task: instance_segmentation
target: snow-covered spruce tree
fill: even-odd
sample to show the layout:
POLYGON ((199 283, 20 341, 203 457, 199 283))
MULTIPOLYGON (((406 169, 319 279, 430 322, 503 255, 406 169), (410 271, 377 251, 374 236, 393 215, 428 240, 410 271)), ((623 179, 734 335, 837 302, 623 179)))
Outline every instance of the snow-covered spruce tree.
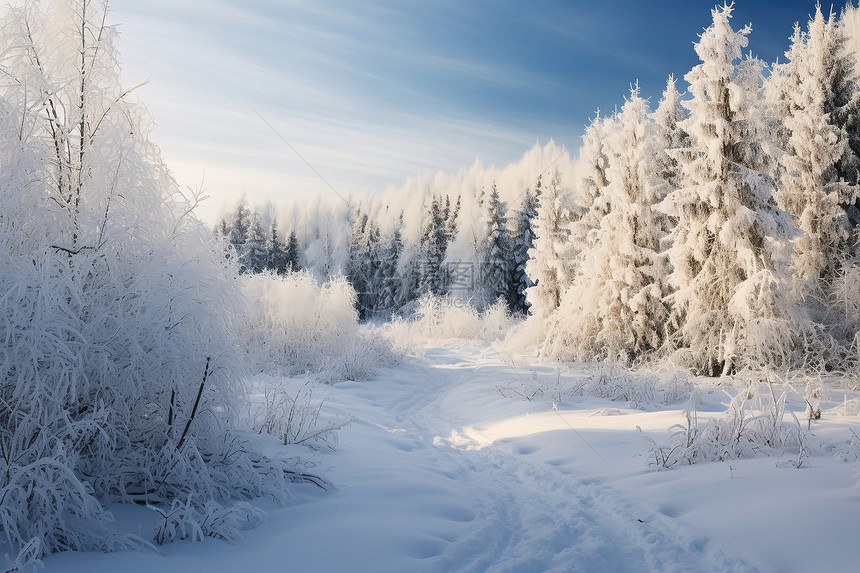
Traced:
MULTIPOLYGON (((320 284, 327 282, 340 275, 344 274, 349 262, 349 241, 353 223, 351 219, 350 206, 346 204, 336 203, 327 216, 316 217, 305 247, 301 251, 300 266, 310 271, 320 284)), ((322 209, 322 205, 317 208, 322 209)))
POLYGON ((669 76, 664 92, 652 117, 655 127, 654 131, 657 173, 663 182, 663 195, 680 186, 681 172, 678 160, 666 151, 680 148, 687 147, 689 138, 681 125, 687 114, 683 106, 680 93, 677 89, 676 80, 673 76, 669 76))
POLYGON ((562 191, 560 172, 555 168, 549 185, 542 188, 538 203, 537 213, 533 228, 535 236, 533 249, 529 250, 526 271, 533 285, 526 290, 526 296, 531 314, 538 319, 545 319, 558 308, 563 290, 569 283, 572 273, 572 264, 567 255, 570 230, 568 226, 570 222, 571 209, 568 205, 569 194, 562 191))
POLYGON ((253 274, 258 274, 265 270, 268 257, 266 246, 267 239, 259 212, 255 211, 251 215, 251 221, 243 251, 239 258, 240 265, 247 272, 253 274))
POLYGON ((249 235, 251 224, 251 218, 252 214, 245 204, 245 197, 243 196, 236 208, 227 226, 229 230, 228 241, 236 250, 237 256, 244 252, 244 247, 249 235))
POLYGON ((659 348, 664 339, 668 310, 664 302, 666 265, 659 251, 660 242, 666 232, 665 216, 651 209, 660 199, 661 184, 657 177, 657 154, 654 125, 650 120, 650 111, 647 101, 641 98, 637 84, 614 120, 615 128, 608 133, 604 148, 607 154, 606 185, 598 191, 593 208, 605 214, 590 233, 586 248, 581 252, 579 269, 565 302, 577 309, 576 316, 569 316, 572 337, 577 343, 571 350, 579 359, 618 358, 630 363, 659 348))
POLYGON ((501 201, 495 181, 485 199, 484 204, 481 239, 478 243, 476 257, 479 280, 479 308, 489 307, 500 297, 504 299, 509 308, 513 309, 514 302, 511 293, 513 270, 513 246, 508 224, 507 205, 501 201))
POLYGON ((152 122, 119 81, 114 28, 104 24, 106 5, 77 0, 53 4, 47 13, 39 2, 5 10, 0 27, 0 66, 6 79, 0 86, 0 329, 4 334, 0 358, 0 536, 19 567, 52 552, 68 550, 110 550, 138 543, 135 538, 112 533, 105 504, 115 500, 144 502, 169 508, 176 499, 203 513, 217 500, 266 494, 283 496, 288 468, 254 454, 234 430, 234 399, 242 371, 236 361, 229 323, 237 313, 235 288, 225 280, 213 253, 210 234, 191 213, 196 197, 182 195, 147 136, 152 122))
POLYGON ((386 235, 380 259, 380 263, 376 279, 378 295, 376 301, 375 316, 388 319, 403 306, 404 302, 405 287, 400 270, 401 262, 401 256, 404 250, 402 238, 403 217, 402 212, 397 223, 386 235))
POLYGON ((596 238, 595 232, 610 206, 603 191, 608 184, 609 153, 607 147, 607 138, 617 126, 615 119, 601 116, 599 111, 585 131, 579 159, 583 174, 577 185, 576 197, 578 204, 574 204, 569 212, 566 239, 560 246, 560 257, 565 263, 563 276, 559 273, 559 288, 560 296, 558 306, 549 319, 542 353, 552 357, 574 359, 581 356, 580 347, 582 325, 578 322, 585 317, 581 293, 573 289, 573 282, 586 271, 582 269, 583 257, 592 247, 596 238))
POLYGON ((515 217, 511 236, 513 249, 512 258, 512 269, 511 292, 510 297, 513 302, 512 311, 522 314, 528 314, 530 305, 527 298, 526 291, 534 285, 527 272, 530 251, 534 248, 534 233, 533 226, 536 219, 541 190, 541 180, 540 175, 535 183, 534 192, 527 188, 524 193, 520 208, 517 212, 515 217))
POLYGON ((226 218, 221 218, 218 222, 214 228, 213 231, 216 237, 228 239, 230 233, 230 229, 226 218))
POLYGON ((286 243, 284 257, 285 255, 286 271, 289 272, 293 272, 298 270, 301 268, 299 263, 300 257, 300 249, 298 239, 295 230, 291 230, 286 243))
POLYGON ((446 222, 445 229, 446 234, 449 244, 454 241, 458 233, 459 225, 459 217, 461 209, 461 196, 458 195, 456 202, 452 208, 450 204, 450 197, 446 195, 445 204, 445 208, 443 214, 446 222))
POLYGON ((281 239, 278 229, 277 218, 273 217, 266 239, 265 247, 266 255, 265 269, 279 275, 284 275, 290 270, 287 249, 281 239))
POLYGON ((776 65, 770 80, 769 93, 773 108, 780 113, 785 133, 784 150, 780 157, 780 179, 775 197, 781 207, 795 216, 795 224, 804 233, 795 240, 794 263, 797 277, 806 283, 815 299, 826 299, 830 294, 830 287, 842 263, 849 255, 851 224, 841 205, 852 205, 858 198, 857 178, 860 161, 850 145, 851 118, 857 114, 858 94, 854 55, 847 51, 844 27, 832 12, 827 19, 817 4, 815 15, 808 21, 806 32, 796 25, 785 63, 776 65))
POLYGON ((215 230, 215 236, 225 239, 229 246, 227 256, 236 258, 239 263, 239 272, 247 272, 247 243, 249 236, 253 213, 247 208, 244 195, 238 203, 234 212, 227 216, 222 217, 216 225, 215 230))
POLYGON ((386 281, 386 276, 395 272, 397 261, 390 261, 381 237, 381 232, 377 223, 366 214, 359 211, 357 215, 350 247, 350 263, 348 269, 347 278, 356 290, 357 296, 357 306, 360 320, 375 317, 381 310, 381 299, 386 281))
MULTIPOLYGON (((583 136, 583 144, 580 150, 580 163, 584 172, 578 183, 577 197, 578 205, 570 218, 568 240, 565 258, 575 261, 574 265, 578 267, 581 254, 588 249, 593 238, 592 232, 599 227, 600 221, 608 212, 610 204, 604 200, 604 190, 608 184, 608 171, 610 156, 607 144, 610 134, 618 128, 616 117, 601 116, 599 111, 587 128, 583 136)), ((576 267, 569 278, 571 282, 579 271, 576 267)), ((570 283, 565 288, 570 287, 570 283)))
MULTIPOLYGON (((676 155, 680 150, 688 147, 690 143, 688 134, 683 130, 682 123, 687 117, 687 112, 683 105, 680 93, 677 88, 676 79, 670 75, 658 105, 652 116, 653 124, 655 176, 650 183, 655 186, 655 207, 671 192, 682 185, 682 171, 676 155)), ((664 215, 659 218, 659 224, 663 227, 658 252, 665 253, 670 246, 671 232, 676 223, 676 219, 664 215)), ((678 325, 669 322, 664 329, 665 335, 676 330, 678 325)), ((664 295, 669 294, 670 289, 664 275, 664 295)), ((666 273, 670 272, 670 265, 667 258, 663 257, 666 273)), ((656 216, 660 211, 652 206, 652 211, 656 216)))
POLYGON ((747 365, 787 366, 792 362, 795 340, 792 328, 792 306, 785 299, 786 255, 782 250, 794 232, 788 216, 772 203, 772 179, 767 173, 767 150, 771 136, 766 127, 761 85, 762 64, 754 58, 741 59, 751 27, 734 31, 730 24, 732 5, 725 5, 712 10, 713 20, 694 47, 702 63, 685 75, 692 98, 684 102, 691 115, 680 124, 690 138, 690 147, 673 152, 682 168, 681 187, 669 193, 659 209, 677 219, 669 255, 674 268, 669 280, 675 291, 670 298, 680 328, 674 338, 683 362, 713 376, 747 365))
POLYGON ((416 299, 425 293, 429 292, 437 296, 442 296, 448 293, 450 274, 446 264, 448 246, 456 234, 460 202, 459 197, 455 209, 450 208, 450 198, 446 196, 445 204, 439 196, 433 196, 430 201, 429 209, 424 219, 415 262, 417 268, 411 273, 413 280, 410 290, 410 299, 416 299))
POLYGON ((360 318, 364 318, 363 308, 368 302, 368 289, 372 275, 375 271, 376 257, 373 251, 376 246, 372 244, 373 226, 367 213, 362 213, 359 208, 352 217, 353 223, 349 244, 349 258, 346 271, 346 278, 356 292, 356 303, 360 318))

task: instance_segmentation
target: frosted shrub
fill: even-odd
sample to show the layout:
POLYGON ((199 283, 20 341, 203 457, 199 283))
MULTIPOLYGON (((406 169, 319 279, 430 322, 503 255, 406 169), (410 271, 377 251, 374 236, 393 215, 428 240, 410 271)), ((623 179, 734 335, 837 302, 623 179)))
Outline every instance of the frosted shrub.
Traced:
POLYGON ((504 336, 511 324, 511 317, 505 301, 501 298, 480 313, 470 302, 448 297, 440 297, 428 293, 420 298, 411 318, 397 318, 386 326, 388 337, 396 348, 414 350, 424 345, 429 341, 443 339, 484 340, 496 340, 504 336))
POLYGON ((415 312, 415 325, 423 336, 436 339, 449 338, 471 338, 479 336, 480 315, 475 307, 467 303, 456 299, 440 297, 428 294, 419 299, 415 312))
MULTIPOLYGON (((114 41, 116 30, 103 24, 104 5, 89 2, 51 3, 50 12, 41 12, 42 3, 7 10, 0 25, 0 66, 7 80, 0 84, 0 375, 0 541, 16 569, 37 563, 43 555, 64 550, 112 550, 144 543, 144 539, 112 533, 106 504, 115 501, 138 502, 169 509, 177 499, 190 500, 195 512, 205 512, 208 502, 265 495, 284 500, 288 482, 303 478, 283 462, 265 459, 238 436, 235 411, 244 371, 236 355, 231 333, 239 297, 214 256, 206 229, 192 214, 199 195, 181 191, 171 178, 156 147, 146 138, 151 123, 144 109, 130 101, 129 91, 120 86, 114 41)), ((210 521, 212 535, 226 521, 210 521)))
POLYGON ((836 445, 835 452, 836 457, 845 463, 855 463, 860 462, 860 436, 851 428, 851 437, 836 445))
POLYGON ((314 398, 312 381, 306 381, 292 391, 286 388, 283 380, 259 376, 254 382, 257 393, 257 404, 251 408, 249 417, 250 427, 259 433, 264 432, 277 437, 284 445, 303 445, 315 450, 325 447, 331 448, 337 443, 337 432, 355 419, 349 416, 325 420, 321 415, 323 401, 314 398))
POLYGON ((800 467, 808 450, 807 434, 794 413, 786 410, 786 390, 778 394, 772 384, 758 383, 730 398, 726 414, 712 419, 701 427, 699 423, 695 403, 691 400, 685 411, 686 424, 670 427, 671 435, 667 443, 659 444, 649 437, 645 437, 645 445, 649 452, 649 465, 659 468, 668 468, 678 464, 690 464, 706 461, 720 461, 769 455, 780 455, 788 449, 796 449, 797 457, 789 462, 793 467, 800 467), (791 421, 785 421, 786 413, 790 415, 791 421))
POLYGON ((241 502, 225 507, 210 499, 201 506, 193 501, 191 495, 184 502, 175 498, 169 509, 164 510, 158 507, 148 506, 159 514, 162 519, 154 536, 155 543, 161 545, 167 542, 188 539, 201 542, 205 537, 212 537, 232 542, 242 539, 241 530, 266 519, 264 512, 245 502, 241 502))
POLYGON ((588 369, 588 374, 585 378, 574 383, 572 387, 573 393, 618 401, 625 401, 633 407, 651 404, 670 404, 687 398, 695 391, 693 386, 680 372, 660 376, 650 373, 631 370, 616 362, 605 361, 592 364, 588 369))
POLYGON ((541 380, 535 375, 530 383, 521 384, 517 387, 510 386, 500 389, 503 395, 515 395, 529 399, 539 396, 549 398, 556 402, 567 400, 575 396, 586 396, 624 402, 634 408, 657 404, 670 404, 688 399, 696 390, 682 372, 661 373, 639 372, 632 370, 617 362, 603 361, 589 364, 585 374, 572 377, 562 377, 560 373, 554 378, 541 380))
POLYGON ((243 332, 240 337, 248 363, 258 371, 274 369, 278 373, 290 375, 310 373, 319 381, 333 382, 349 379, 368 379, 382 366, 394 363, 395 358, 389 344, 379 337, 371 336, 367 330, 360 327, 355 306, 355 292, 345 278, 337 277, 321 285, 309 272, 301 271, 281 276, 266 274, 244 276, 239 279, 246 304, 243 332))
POLYGON ((860 370, 860 287, 860 263, 845 264, 834 280, 832 290, 833 298, 832 305, 839 310, 843 320, 835 328, 835 338, 842 342, 841 346, 844 350, 844 360, 841 367, 846 370, 853 370, 855 374, 860 370))

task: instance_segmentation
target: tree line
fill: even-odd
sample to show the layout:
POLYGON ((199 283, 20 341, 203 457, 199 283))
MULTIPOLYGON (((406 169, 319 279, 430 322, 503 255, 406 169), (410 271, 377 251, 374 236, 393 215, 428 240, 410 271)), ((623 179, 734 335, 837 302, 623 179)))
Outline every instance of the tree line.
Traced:
MULTIPOLYGON (((860 156, 860 105, 855 55, 850 49, 844 17, 817 9, 805 26, 796 25, 784 62, 768 65, 745 52, 751 28, 732 29, 732 4, 714 8, 711 23, 694 46, 701 62, 685 75, 686 93, 671 76, 656 107, 633 85, 621 108, 608 115, 597 114, 586 129, 580 151, 580 178, 565 183, 557 171, 539 175, 510 209, 494 185, 475 192, 472 220, 460 225, 461 201, 440 193, 424 199, 420 229, 414 241, 404 240, 403 216, 388 226, 359 207, 349 208, 342 221, 351 229, 340 265, 326 265, 327 270, 345 274, 359 293, 358 307, 364 319, 408 312, 415 300, 426 293, 456 296, 483 308, 501 298, 511 311, 541 323, 539 341, 547 355, 581 360, 610 357, 631 363, 664 356, 713 376, 747 366, 838 368, 857 363, 858 289, 858 244, 860 156), (470 243, 470 257, 453 258, 448 247, 455 241, 470 243)), ((319 253, 336 251, 333 245, 305 250, 322 235, 318 231, 298 241, 298 265, 313 266, 319 253)), ((257 239, 232 240, 241 260, 265 259, 248 246, 263 244, 257 239)), ((221 235, 233 237, 238 226, 221 221, 221 235)))
POLYGON ((611 356, 629 363, 665 355, 700 372, 718 376, 746 366, 840 368, 857 362, 858 249, 860 140, 857 72, 843 21, 834 12, 825 17, 819 5, 805 27, 796 26, 784 62, 769 67, 751 55, 743 56, 751 28, 731 28, 732 5, 714 8, 712 22, 694 46, 701 63, 684 76, 689 88, 684 97, 671 77, 654 112, 635 85, 620 110, 610 116, 596 117, 587 128, 580 156, 586 168, 573 203, 563 197, 542 201, 536 226, 537 241, 529 263, 536 285, 528 292, 534 314, 547 318, 545 342, 548 353, 580 359, 611 356))

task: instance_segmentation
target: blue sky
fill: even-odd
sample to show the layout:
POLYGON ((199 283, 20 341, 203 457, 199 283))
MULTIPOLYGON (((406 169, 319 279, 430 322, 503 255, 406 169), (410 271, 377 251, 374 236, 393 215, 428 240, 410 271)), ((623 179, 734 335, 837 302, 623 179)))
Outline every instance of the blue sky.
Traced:
MULTIPOLYGON (((121 25, 120 50, 125 85, 151 79, 138 95, 154 114, 157 126, 153 136, 181 183, 194 187, 202 182, 212 198, 200 214, 212 222, 223 204, 246 194, 252 204, 331 192, 280 138, 294 146, 339 192, 357 194, 399 185, 415 174, 468 167, 477 159, 500 166, 517 159, 536 142, 553 140, 576 150, 583 128, 598 108, 609 110, 622 102, 631 82, 639 81, 644 95, 656 103, 669 73, 681 78, 697 61, 691 44, 710 20, 711 0, 676 0, 592 2, 577 1, 404 0, 320 1, 268 0, 113 0, 111 22, 121 25)), ((815 1, 740 1, 735 5, 735 28, 751 22, 750 50, 768 63, 783 54, 795 20, 805 21, 815 1)))

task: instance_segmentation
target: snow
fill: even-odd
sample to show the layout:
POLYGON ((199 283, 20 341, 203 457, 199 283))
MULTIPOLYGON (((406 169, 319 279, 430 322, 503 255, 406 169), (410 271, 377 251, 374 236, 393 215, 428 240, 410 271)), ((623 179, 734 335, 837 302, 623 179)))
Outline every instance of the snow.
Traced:
MULTIPOLYGON (((379 573, 413 571, 513 572, 548 571, 851 571, 858 567, 854 542, 860 523, 860 493, 857 463, 844 463, 827 447, 819 447, 798 470, 784 463, 795 455, 697 464, 657 472, 647 465, 643 433, 659 441, 673 424, 683 422, 683 403, 631 405, 578 395, 555 403, 538 392, 524 400, 518 390, 586 377, 588 366, 557 367, 503 351, 500 343, 439 340, 371 380, 315 387, 315 395, 324 395, 323 414, 332 418, 354 415, 355 421, 340 432, 337 446, 308 454, 333 487, 329 492, 307 483, 293 487, 293 500, 284 508, 262 499, 254 503, 268 512, 268 519, 233 544, 211 539, 167 544, 157 552, 64 553, 45 558, 45 573, 108 572, 350 571, 379 573)), ((840 444, 860 429, 860 418, 827 410, 842 401, 843 393, 834 391, 822 418, 811 427, 817 444, 840 444)), ((149 537, 156 527, 156 514, 140 507, 113 507, 119 527, 149 537)), ((725 410, 722 388, 701 386, 700 421, 725 410)), ((789 409, 803 413, 802 393, 789 396, 789 409)), ((301 378, 284 379, 285 386, 304 384, 301 378)))

